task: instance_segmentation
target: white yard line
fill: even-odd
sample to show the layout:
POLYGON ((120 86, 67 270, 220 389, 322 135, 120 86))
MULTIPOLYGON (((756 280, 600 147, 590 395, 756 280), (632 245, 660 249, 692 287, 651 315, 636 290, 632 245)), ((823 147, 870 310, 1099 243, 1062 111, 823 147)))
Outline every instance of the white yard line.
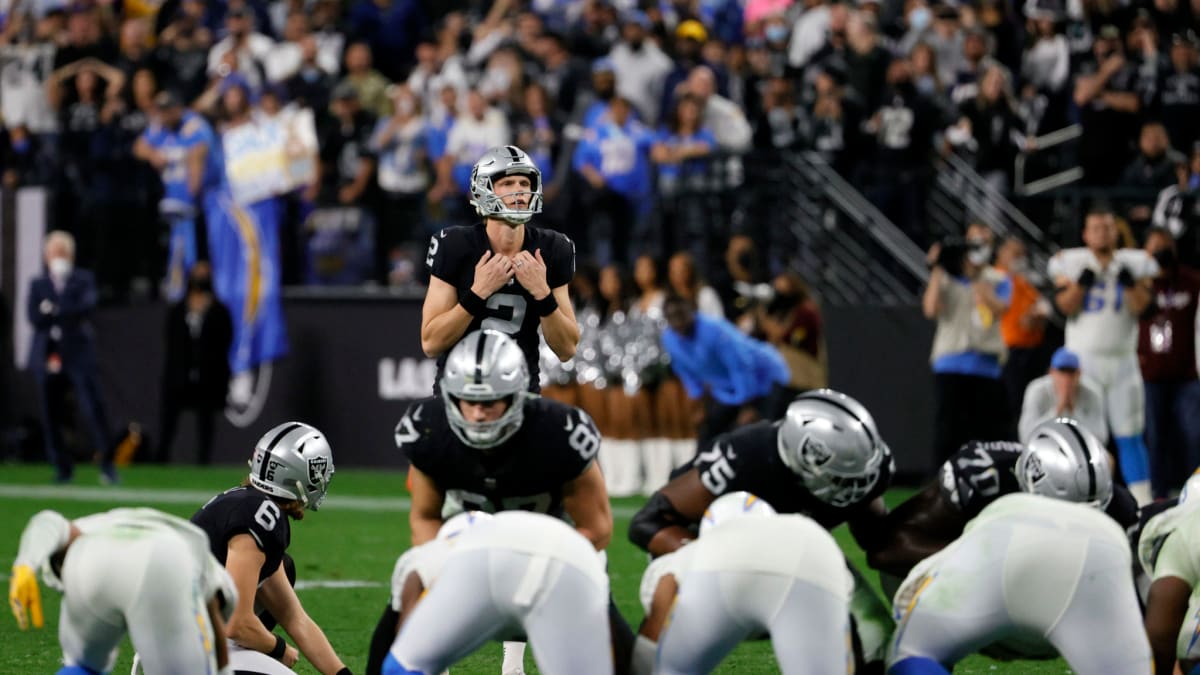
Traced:
POLYGON ((378 582, 362 580, 310 580, 298 579, 295 585, 295 590, 326 589, 376 588, 385 586, 386 584, 378 582))
MULTIPOLYGON (((204 504, 216 494, 209 491, 150 488, 102 487, 0 484, 0 499, 40 499, 85 502, 114 502, 128 504, 190 504, 198 506, 204 504)), ((410 499, 402 497, 337 496, 331 493, 322 509, 374 512, 406 512, 410 506, 410 499)), ((615 505, 612 509, 614 515, 620 517, 631 517, 637 511, 632 506, 615 505)))

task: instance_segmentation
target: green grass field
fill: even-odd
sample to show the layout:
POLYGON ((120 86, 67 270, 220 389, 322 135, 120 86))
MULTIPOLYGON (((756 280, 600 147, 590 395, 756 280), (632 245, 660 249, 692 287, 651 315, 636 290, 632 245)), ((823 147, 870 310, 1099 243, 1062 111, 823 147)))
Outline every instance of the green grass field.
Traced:
MULTIPOLYGON (((395 560, 406 547, 409 538, 403 473, 339 469, 324 509, 293 526, 291 553, 297 561, 299 582, 364 582, 301 588, 299 595, 308 612, 322 626, 338 653, 353 671, 363 673, 370 636, 388 595, 387 584, 395 560)), ((100 487, 96 470, 81 466, 74 486, 51 486, 49 466, 7 465, 0 481, 0 564, 5 572, 11 568, 20 533, 30 516, 49 507, 72 518, 124 505, 146 505, 187 517, 214 494, 237 483, 246 471, 243 467, 193 468, 134 467, 122 472, 123 484, 118 487, 100 487)), ((20 632, 10 615, 0 619, 0 675, 25 675, 55 673, 61 661, 57 640, 58 593, 42 588, 47 627, 39 631, 20 632)), ((642 616, 636 593, 647 558, 626 539, 629 517, 641 503, 639 499, 615 500, 616 528, 609 556, 613 592, 618 606, 635 629, 642 616)), ((1041 675, 1070 673, 1063 661, 1002 663, 975 656, 959 665, 955 673, 1041 675)), ((768 642, 747 643, 730 656, 717 672, 753 675, 778 672, 768 642)), ((496 674, 500 666, 500 645, 488 645, 451 670, 454 674, 496 674)), ((862 555, 843 528, 835 533, 850 559, 862 568, 862 555)), ((132 653, 127 641, 113 672, 122 675, 129 672, 132 653)), ((888 495, 893 504, 910 493, 897 489, 888 495)), ((296 672, 316 673, 302 660, 296 672)), ((527 651, 527 672, 537 672, 527 651)))

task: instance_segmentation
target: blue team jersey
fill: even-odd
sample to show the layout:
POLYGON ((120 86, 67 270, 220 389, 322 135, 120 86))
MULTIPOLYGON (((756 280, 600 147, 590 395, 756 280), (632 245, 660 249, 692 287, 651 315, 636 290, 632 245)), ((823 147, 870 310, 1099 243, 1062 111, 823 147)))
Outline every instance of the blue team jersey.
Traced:
MULTIPOLYGON (((688 178, 699 175, 704 175, 708 170, 709 162, 707 158, 688 159, 681 163, 668 163, 659 165, 658 169, 660 180, 671 180, 681 178, 688 178)), ((710 152, 715 151, 717 146, 715 136, 706 128, 701 128, 695 133, 683 136, 665 129, 661 130, 655 141, 671 147, 676 147, 688 144, 702 144, 707 146, 710 152)))
POLYGON ((197 201, 189 192, 188 187, 186 158, 192 147, 202 144, 208 147, 202 185, 205 191, 220 185, 223 166, 221 147, 211 126, 199 115, 189 111, 184 113, 180 127, 176 131, 154 123, 143 132, 143 137, 148 144, 163 153, 168 161, 162 172, 161 178, 164 189, 164 196, 161 206, 164 213, 191 214, 198 206, 197 201))
POLYGON ((645 196, 650 186, 651 170, 649 151, 655 139, 655 135, 639 122, 630 119, 622 128, 607 120, 587 130, 574 155, 572 165, 577 172, 585 165, 590 165, 600 173, 613 191, 628 197, 645 196))

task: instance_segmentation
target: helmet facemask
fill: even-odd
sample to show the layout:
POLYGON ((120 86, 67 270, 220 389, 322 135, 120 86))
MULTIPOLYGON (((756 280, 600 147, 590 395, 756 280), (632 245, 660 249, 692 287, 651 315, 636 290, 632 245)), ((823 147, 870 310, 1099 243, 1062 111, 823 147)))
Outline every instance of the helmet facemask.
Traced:
POLYGON ((443 396, 451 428, 461 441, 471 447, 482 449, 490 449, 502 444, 514 435, 522 426, 524 410, 524 392, 518 392, 498 399, 492 398, 493 392, 488 392, 489 398, 477 399, 466 396, 455 396, 443 389, 443 396), (509 404, 504 412, 495 420, 479 422, 468 421, 462 413, 459 400, 474 403, 485 403, 504 399, 509 404))
POLYGON ((471 204, 475 207, 478 214, 486 218, 495 218, 517 225, 526 223, 535 215, 541 212, 543 203, 541 172, 525 152, 514 146, 500 146, 489 150, 473 167, 470 179, 471 204), (506 176, 525 175, 531 182, 528 190, 511 192, 502 196, 495 193, 495 183, 506 176), (523 209, 510 208, 503 201, 518 196, 525 196, 529 204, 523 209))
POLYGON ((481 449, 493 448, 505 442, 519 430, 522 424, 530 377, 524 354, 513 339, 498 331, 486 329, 468 334, 448 353, 440 383, 447 419, 453 431, 464 444, 481 449), (461 401, 476 403, 496 402, 507 399, 508 406, 496 420, 477 422, 466 419, 460 406, 461 401))

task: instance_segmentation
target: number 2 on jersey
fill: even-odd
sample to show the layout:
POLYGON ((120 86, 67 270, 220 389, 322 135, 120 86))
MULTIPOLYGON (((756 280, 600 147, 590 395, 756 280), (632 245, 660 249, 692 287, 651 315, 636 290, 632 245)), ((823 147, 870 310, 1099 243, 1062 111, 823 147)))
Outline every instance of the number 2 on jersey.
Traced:
POLYGON ((519 295, 504 293, 495 293, 487 299, 486 306, 490 309, 496 310, 506 308, 511 308, 511 318, 507 319, 496 317, 488 317, 481 322, 481 329, 494 329, 511 336, 516 335, 520 329, 525 317, 527 305, 525 298, 519 295))

